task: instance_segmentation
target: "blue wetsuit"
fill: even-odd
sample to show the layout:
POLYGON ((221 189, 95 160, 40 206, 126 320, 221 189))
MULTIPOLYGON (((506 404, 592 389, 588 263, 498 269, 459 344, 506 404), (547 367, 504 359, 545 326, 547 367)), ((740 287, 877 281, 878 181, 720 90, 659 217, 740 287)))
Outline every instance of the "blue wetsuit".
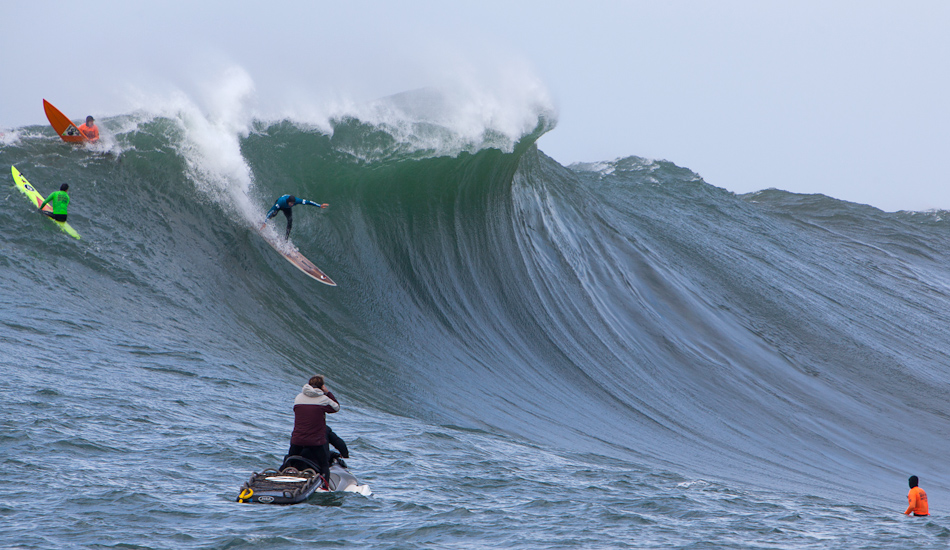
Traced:
POLYGON ((283 212, 287 219, 286 234, 286 238, 288 238, 292 227, 292 207, 301 204, 321 207, 321 204, 294 196, 295 202, 292 206, 288 200, 293 196, 288 194, 280 197, 271 208, 268 212, 265 219, 269 219, 275 216, 278 211, 283 212))

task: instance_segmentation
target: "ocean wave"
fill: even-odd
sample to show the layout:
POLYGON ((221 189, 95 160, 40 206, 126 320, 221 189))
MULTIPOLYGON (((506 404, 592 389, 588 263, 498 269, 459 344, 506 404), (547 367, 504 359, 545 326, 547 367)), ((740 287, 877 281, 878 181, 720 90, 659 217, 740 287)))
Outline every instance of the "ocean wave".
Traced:
MULTIPOLYGON (((692 171, 669 162, 635 157, 563 167, 537 149, 536 140, 554 124, 543 101, 508 118, 493 107, 452 126, 461 103, 428 89, 399 95, 318 126, 301 120, 253 117, 253 83, 239 71, 230 74, 215 111, 185 97, 101 122, 115 144, 102 151, 66 146, 34 127, 0 149, 2 164, 14 164, 46 193, 59 181, 71 181, 70 223, 84 236, 80 243, 67 242, 12 195, 0 217, 5 243, 9 311, 29 311, 68 340, 81 341, 91 353, 68 352, 88 369, 104 368, 113 352, 177 390, 250 376, 288 381, 319 369, 370 410, 519 436, 529 441, 616 456, 713 477, 823 486, 827 459, 838 464, 839 486, 869 492, 888 484, 885 472, 929 465, 943 455, 939 443, 908 458, 898 443, 926 439, 946 417, 946 333, 938 319, 950 295, 944 270, 950 250, 936 214, 887 213, 821 196, 802 196, 771 190, 740 196, 708 184, 692 171), (275 198, 285 193, 331 204, 327 210, 296 208, 293 243, 341 285, 336 289, 315 288, 251 230, 275 198), (62 310, 34 309, 37 295, 51 295, 62 310), (204 376, 174 377, 175 372, 199 372, 204 376), (879 473, 869 488, 861 478, 879 473), (128 353, 144 345, 149 354, 128 353)), ((40 340, 9 323, 18 337, 40 340)))

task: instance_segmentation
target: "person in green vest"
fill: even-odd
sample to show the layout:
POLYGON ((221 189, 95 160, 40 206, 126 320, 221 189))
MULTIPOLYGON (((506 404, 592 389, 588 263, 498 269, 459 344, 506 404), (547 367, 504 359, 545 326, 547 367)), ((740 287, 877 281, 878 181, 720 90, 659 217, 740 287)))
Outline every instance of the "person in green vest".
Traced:
POLYGON ((67 211, 70 198, 67 192, 69 185, 63 182, 59 191, 52 192, 39 207, 40 212, 57 221, 66 222, 67 218, 67 211), (47 203, 51 204, 53 209, 52 212, 44 211, 43 208, 47 203))

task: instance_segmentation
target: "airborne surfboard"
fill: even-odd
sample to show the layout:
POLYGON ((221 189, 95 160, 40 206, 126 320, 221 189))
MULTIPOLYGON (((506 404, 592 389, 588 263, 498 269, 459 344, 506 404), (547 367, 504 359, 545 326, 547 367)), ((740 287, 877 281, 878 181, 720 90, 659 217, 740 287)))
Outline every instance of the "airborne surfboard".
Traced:
MULTIPOLYGON (((38 208, 43 203, 44 198, 22 175, 13 165, 12 167, 12 175, 17 188, 24 194, 34 207, 38 208)), ((80 236, 68 223, 55 220, 44 215, 53 222, 59 225, 64 232, 76 239, 80 239, 80 236)), ((43 207, 43 211, 52 211, 52 207, 48 204, 43 207)))
POLYGON ((292 245, 289 241, 281 241, 271 232, 259 227, 258 232, 264 240, 292 264, 300 270, 312 278, 324 284, 331 286, 337 286, 336 283, 325 274, 314 264, 300 253, 298 249, 292 245))
POLYGON ((44 99, 43 102, 46 115, 51 125, 59 136, 66 142, 75 143, 82 143, 89 140, 82 134, 74 123, 53 105, 44 99))

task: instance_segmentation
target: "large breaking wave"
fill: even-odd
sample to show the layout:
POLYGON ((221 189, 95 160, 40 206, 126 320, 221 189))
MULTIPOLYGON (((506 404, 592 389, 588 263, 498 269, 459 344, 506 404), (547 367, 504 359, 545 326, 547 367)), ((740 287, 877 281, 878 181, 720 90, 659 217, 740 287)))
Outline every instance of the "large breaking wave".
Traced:
POLYGON ((108 139, 98 148, 69 148, 43 127, 20 128, 0 146, 0 164, 16 166, 46 194, 62 180, 72 183, 71 223, 85 238, 73 243, 36 218, 20 197, 8 192, 2 212, 4 292, 5 326, 4 348, 11 357, 33 357, 23 346, 41 346, 89 368, 162 352, 169 368, 181 368, 175 357, 200 358, 197 385, 250 376, 292 383, 317 369, 324 372, 363 408, 524 438, 533 442, 631 459, 654 467, 778 486, 827 484, 880 495, 910 468, 929 469, 946 455, 947 394, 948 330, 942 321, 949 304, 947 223, 941 213, 886 213, 862 205, 771 190, 738 197, 671 163, 634 157, 565 167, 540 152, 535 143, 555 122, 544 100, 528 101, 526 110, 484 109, 466 119, 465 102, 441 91, 421 90, 315 120, 254 118, 242 105, 252 87, 237 74, 220 111, 204 110, 183 98, 103 122, 108 139), (297 207, 293 239, 298 248, 339 283, 338 289, 315 284, 274 253, 251 229, 277 196, 286 193, 331 204, 327 211, 297 207), (54 301, 55 329, 29 313, 54 301))

